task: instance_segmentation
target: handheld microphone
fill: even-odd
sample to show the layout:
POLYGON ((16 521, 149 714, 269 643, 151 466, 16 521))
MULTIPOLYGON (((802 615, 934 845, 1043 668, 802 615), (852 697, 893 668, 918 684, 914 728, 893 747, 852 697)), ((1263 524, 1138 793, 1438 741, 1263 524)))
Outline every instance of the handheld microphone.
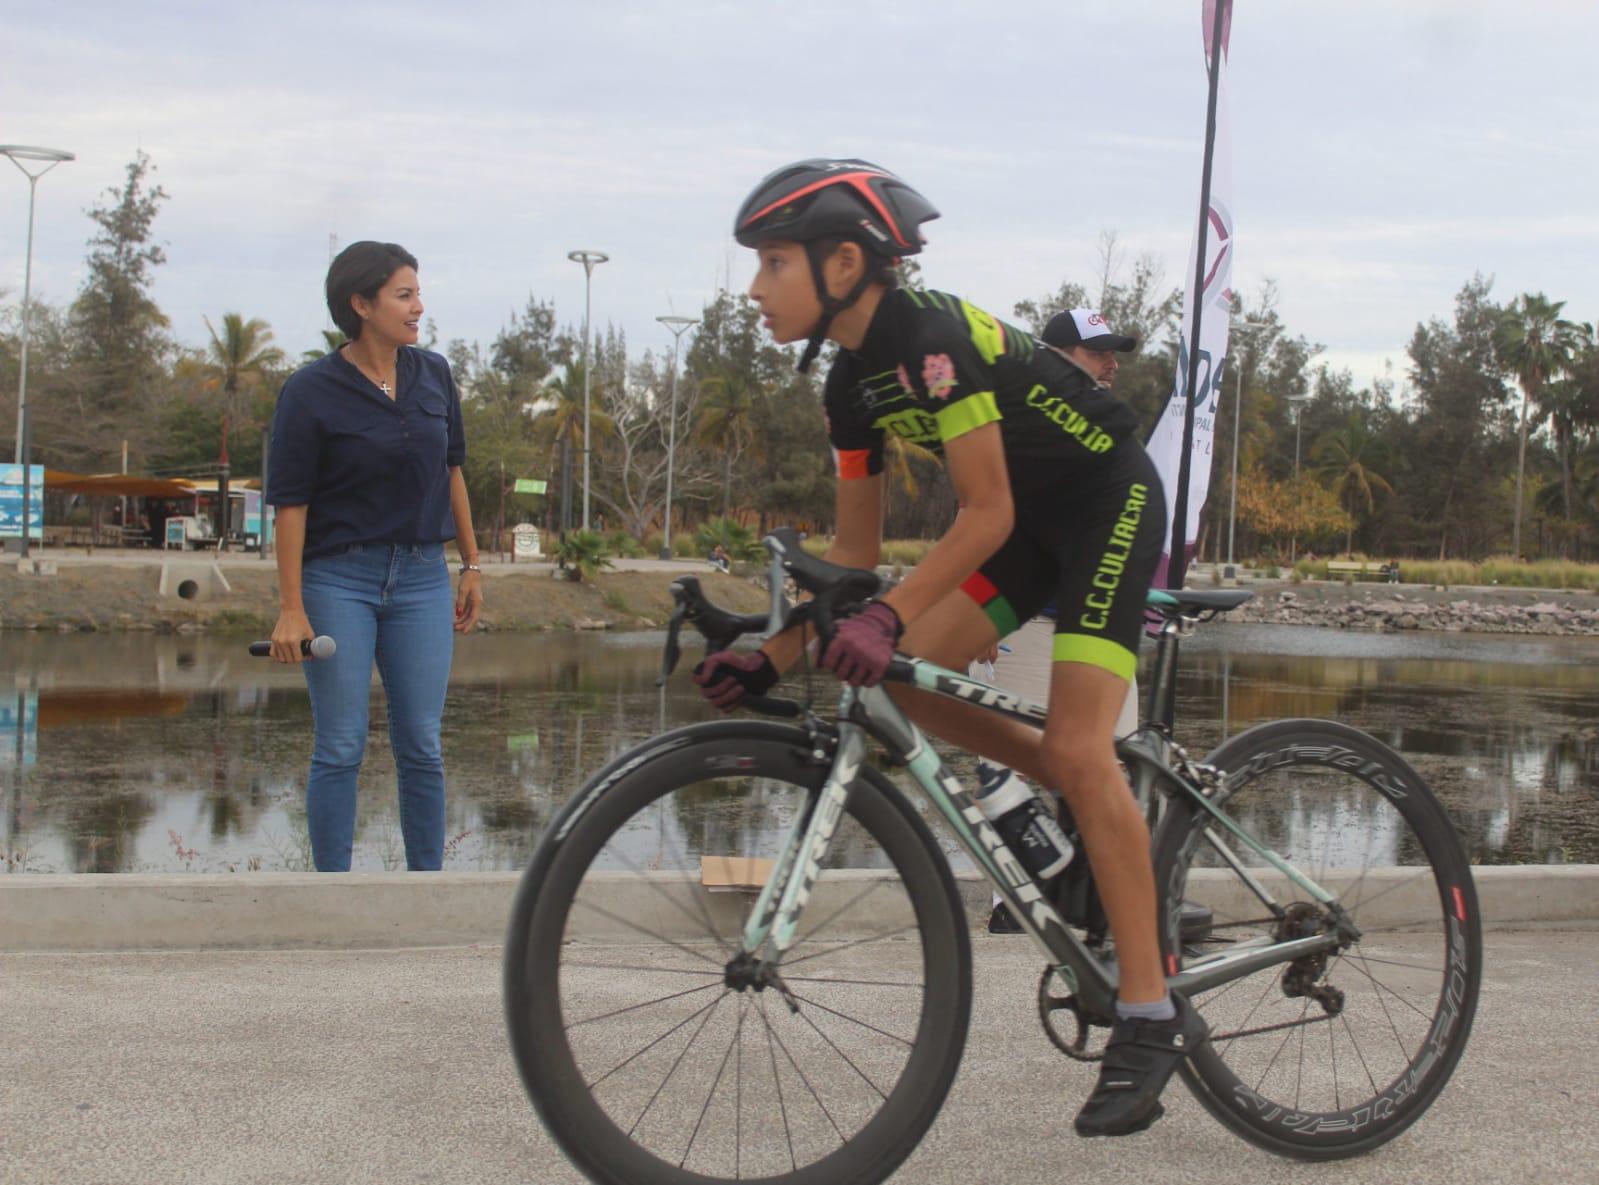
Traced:
MULTIPOLYGON (((301 652, 303 656, 316 659, 329 659, 336 653, 336 642, 331 636, 320 635, 310 639, 301 639, 301 652)), ((270 657, 272 644, 270 641, 260 641, 249 644, 249 654, 258 657, 270 657)))

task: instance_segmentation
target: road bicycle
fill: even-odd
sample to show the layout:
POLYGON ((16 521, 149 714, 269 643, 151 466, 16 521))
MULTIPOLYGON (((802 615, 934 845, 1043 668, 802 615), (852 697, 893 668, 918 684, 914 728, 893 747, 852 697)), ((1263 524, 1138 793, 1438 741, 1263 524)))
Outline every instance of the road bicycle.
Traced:
MULTIPOLYGON (((1037 1007, 1048 1037, 1068 1057, 1095 1061, 1115 1012, 1116 953, 1080 893, 1092 870, 1036 883, 885 687, 901 683, 1041 727, 1045 709, 973 678, 909 656, 896 656, 883 687, 839 688, 835 713, 820 712, 807 675, 805 702, 762 696, 746 706, 791 722, 734 718, 670 730, 615 759, 571 797, 545 834, 519 886, 503 959, 510 1045, 534 1107, 572 1163, 602 1185, 684 1185, 752 1179, 794 1185, 871 1185, 889 1178, 933 1123, 960 1065, 972 1002, 971 916, 995 889, 1044 957, 1037 1007), (979 874, 968 906, 929 815, 979 874), (921 794, 915 799, 885 771, 902 767, 921 794)), ((1222 589, 1151 591, 1148 606, 1160 626, 1145 724, 1116 746, 1130 783, 1151 819, 1162 949, 1171 988, 1186 994, 1207 1019, 1212 1035, 1182 1065, 1185 1084, 1211 1114, 1249 1142, 1284 1156, 1320 1161, 1365 1153, 1401 1133, 1433 1104, 1461 1057, 1477 1003, 1483 953, 1472 870, 1446 812, 1405 759, 1366 734, 1329 720, 1290 719, 1250 727, 1196 762, 1172 738, 1178 640, 1252 594, 1222 589)), ((694 577, 676 580, 662 678, 676 666, 685 622, 716 651, 747 635, 801 622, 825 640, 835 619, 879 590, 877 576, 813 558, 789 529, 769 535, 771 612, 737 615, 709 603, 694 577), (791 607, 782 595, 786 580, 812 598, 791 607)))

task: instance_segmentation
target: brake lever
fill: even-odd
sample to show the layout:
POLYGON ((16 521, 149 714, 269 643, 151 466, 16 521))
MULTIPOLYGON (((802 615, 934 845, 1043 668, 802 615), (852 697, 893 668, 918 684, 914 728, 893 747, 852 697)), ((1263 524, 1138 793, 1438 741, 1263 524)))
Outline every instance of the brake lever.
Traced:
POLYGON ((664 686, 678 663, 681 653, 679 641, 680 629, 686 614, 686 606, 679 598, 669 620, 666 640, 663 650, 660 673, 656 681, 656 687, 664 686))

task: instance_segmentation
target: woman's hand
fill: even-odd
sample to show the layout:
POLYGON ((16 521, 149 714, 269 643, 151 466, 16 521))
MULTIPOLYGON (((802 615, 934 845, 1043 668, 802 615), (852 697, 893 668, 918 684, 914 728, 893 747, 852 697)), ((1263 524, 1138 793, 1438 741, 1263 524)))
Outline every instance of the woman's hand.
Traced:
POLYGON ((467 571, 461 577, 456 597, 454 631, 464 633, 471 632, 476 626, 484 601, 482 590, 482 573, 474 571, 467 571))
POLYGON ((302 642, 314 638, 314 631, 303 609, 297 610, 284 609, 280 611, 271 636, 271 657, 275 662, 298 664, 303 660, 302 642))

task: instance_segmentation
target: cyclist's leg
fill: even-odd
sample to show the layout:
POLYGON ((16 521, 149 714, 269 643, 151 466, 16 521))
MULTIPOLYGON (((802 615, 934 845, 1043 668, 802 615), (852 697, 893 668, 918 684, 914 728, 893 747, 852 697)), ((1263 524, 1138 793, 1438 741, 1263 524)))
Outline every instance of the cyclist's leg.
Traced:
POLYGON ((1114 729, 1127 689, 1127 678, 1101 665, 1080 661, 1056 661, 1052 682, 1048 718, 1043 740, 1044 762, 1051 775, 1047 784, 1060 792, 1071 810, 1088 855, 1116 945, 1120 979, 1120 1000, 1134 1004, 1164 1000, 1167 991, 1159 957, 1154 884, 1148 831, 1143 814, 1120 771, 1114 748, 1114 729))

